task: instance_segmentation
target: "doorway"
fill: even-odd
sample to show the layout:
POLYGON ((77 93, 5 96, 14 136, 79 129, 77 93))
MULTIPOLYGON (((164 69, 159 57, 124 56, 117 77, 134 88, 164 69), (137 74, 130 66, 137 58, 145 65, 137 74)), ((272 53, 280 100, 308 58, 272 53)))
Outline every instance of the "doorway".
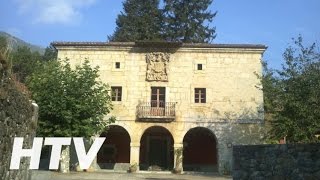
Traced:
POLYGON ((161 171, 162 170, 171 170, 173 167, 173 138, 170 132, 166 129, 162 127, 158 126, 155 126, 148 128, 144 133, 141 139, 140 144, 140 169, 143 170, 161 171))
POLYGON ((217 162, 218 162, 217 151, 217 143, 216 138, 212 131, 206 128, 201 127, 197 127, 189 130, 184 137, 183 142, 184 147, 183 150, 183 169, 186 171, 192 171, 213 172, 218 171, 217 162))
POLYGON ((127 131, 122 127, 117 125, 111 125, 107 131, 102 133, 99 137, 106 137, 106 140, 104 142, 97 155, 97 162, 100 168, 103 169, 115 169, 125 167, 129 165, 130 165, 130 144, 131 140, 129 135, 127 131))

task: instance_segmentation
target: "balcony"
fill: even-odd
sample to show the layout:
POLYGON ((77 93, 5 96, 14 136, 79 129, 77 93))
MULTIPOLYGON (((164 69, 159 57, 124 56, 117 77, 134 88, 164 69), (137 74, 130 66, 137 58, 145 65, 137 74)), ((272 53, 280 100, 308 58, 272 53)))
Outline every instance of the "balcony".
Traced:
POLYGON ((170 122, 174 120, 175 118, 175 108, 176 102, 161 102, 154 101, 156 102, 144 102, 140 103, 137 107, 137 116, 139 121, 166 122, 170 122))

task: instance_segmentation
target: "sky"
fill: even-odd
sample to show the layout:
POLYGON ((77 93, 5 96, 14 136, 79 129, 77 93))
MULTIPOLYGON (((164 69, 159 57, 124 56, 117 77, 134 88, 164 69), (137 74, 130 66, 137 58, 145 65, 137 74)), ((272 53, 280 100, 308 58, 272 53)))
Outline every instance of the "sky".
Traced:
MULTIPOLYGON (((283 61, 282 54, 287 46, 292 43, 292 39, 301 34, 306 45, 316 42, 320 45, 320 25, 319 21, 320 15, 320 0, 214 0, 212 5, 208 8, 213 12, 218 12, 211 25, 216 27, 217 36, 212 43, 243 44, 263 44, 269 47, 263 57, 272 68, 280 68, 283 61)), ((4 31, 13 35, 27 42, 44 47, 48 46, 52 41, 106 41, 108 35, 112 34, 116 26, 115 22, 117 16, 122 10, 122 0, 0 0, 0 31, 4 31)))

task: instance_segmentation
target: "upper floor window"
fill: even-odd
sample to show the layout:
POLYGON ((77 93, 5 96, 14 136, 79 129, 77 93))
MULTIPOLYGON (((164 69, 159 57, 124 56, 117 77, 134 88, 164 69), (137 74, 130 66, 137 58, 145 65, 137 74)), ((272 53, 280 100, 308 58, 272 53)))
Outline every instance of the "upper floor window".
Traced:
POLYGON ((164 107, 165 105, 165 87, 151 87, 151 107, 164 107))
POLYGON ((115 67, 116 69, 120 69, 120 62, 115 62, 115 67))
POLYGON ((118 86, 113 86, 112 88, 111 86, 112 94, 112 101, 121 101, 122 99, 122 87, 118 86))
POLYGON ((195 88, 195 103, 206 103, 206 88, 195 88))
POLYGON ((203 70, 203 65, 201 64, 197 64, 197 70, 203 70))

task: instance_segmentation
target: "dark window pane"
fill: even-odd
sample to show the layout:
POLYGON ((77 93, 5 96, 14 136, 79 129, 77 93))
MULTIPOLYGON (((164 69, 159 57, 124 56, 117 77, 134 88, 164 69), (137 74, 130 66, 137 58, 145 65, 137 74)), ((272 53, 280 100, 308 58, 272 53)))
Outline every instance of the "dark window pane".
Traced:
POLYGON ((157 94, 157 88, 155 87, 151 87, 152 93, 153 94, 157 94))
POLYGON ((120 69, 120 62, 116 62, 115 64, 115 68, 118 69, 120 69))
POLYGON ((206 99, 202 99, 201 102, 202 103, 206 103, 206 99))
POLYGON ((202 64, 197 64, 197 70, 202 70, 202 64))
POLYGON ((166 88, 162 87, 160 89, 159 87, 160 94, 164 95, 165 93, 165 89, 166 88))
POLYGON ((152 101, 157 101, 157 96, 156 95, 152 95, 151 100, 152 101))

